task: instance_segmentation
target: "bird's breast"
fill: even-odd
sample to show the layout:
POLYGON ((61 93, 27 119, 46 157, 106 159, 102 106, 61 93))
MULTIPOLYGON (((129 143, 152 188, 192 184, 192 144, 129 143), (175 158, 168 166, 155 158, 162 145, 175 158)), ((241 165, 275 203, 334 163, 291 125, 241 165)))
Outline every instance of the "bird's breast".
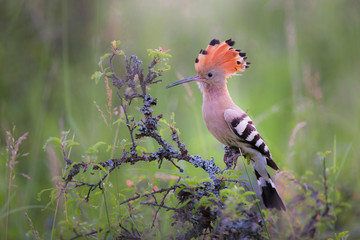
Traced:
POLYGON ((204 103, 203 106, 203 118, 206 125, 208 129, 215 138, 222 143, 226 145, 231 146, 233 145, 232 142, 236 140, 236 137, 227 124, 224 118, 224 114, 225 108, 220 107, 215 104, 208 104, 204 103))

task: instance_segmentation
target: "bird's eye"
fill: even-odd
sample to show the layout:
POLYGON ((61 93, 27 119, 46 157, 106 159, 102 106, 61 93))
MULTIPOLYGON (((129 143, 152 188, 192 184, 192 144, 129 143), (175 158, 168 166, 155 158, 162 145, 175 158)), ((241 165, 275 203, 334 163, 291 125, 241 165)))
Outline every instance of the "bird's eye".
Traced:
POLYGON ((206 75, 211 78, 213 75, 211 72, 206 75))

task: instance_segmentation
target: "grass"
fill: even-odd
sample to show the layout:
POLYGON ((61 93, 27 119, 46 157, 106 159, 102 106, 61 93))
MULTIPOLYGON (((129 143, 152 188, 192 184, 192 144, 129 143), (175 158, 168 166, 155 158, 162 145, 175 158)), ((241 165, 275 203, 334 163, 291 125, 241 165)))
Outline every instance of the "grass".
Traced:
MULTIPOLYGON (((271 239, 271 237, 268 229, 267 226, 264 215, 261 209, 260 203, 258 202, 256 202, 256 206, 258 210, 264 224, 265 231, 269 240, 271 239)), ((247 155, 247 157, 240 160, 244 161, 243 162, 243 165, 248 179, 251 187, 252 191, 255 192, 255 190, 252 183, 251 178, 248 172, 248 170, 246 166, 245 162, 250 162, 250 160, 247 155)))
MULTIPOLYGON (((0 185, 0 204, 2 229, 0 239, 21 238, 33 228, 38 231, 41 236, 51 236, 54 214, 58 219, 69 219, 72 213, 67 209, 68 216, 64 217, 64 208, 55 213, 55 205, 43 211, 37 207, 46 205, 50 199, 44 196, 39 202, 36 195, 43 189, 55 187, 50 171, 57 171, 55 165, 49 164, 50 155, 41 150, 44 143, 50 136, 58 136, 61 131, 71 129, 82 144, 78 149, 72 149, 72 156, 79 156, 80 152, 101 140, 116 146, 126 135, 125 129, 118 126, 107 127, 93 103, 94 99, 101 107, 107 104, 105 83, 96 86, 89 76, 96 70, 99 56, 106 51, 111 40, 120 39, 124 49, 146 60, 146 49, 161 46, 165 49, 170 49, 173 57, 170 63, 173 68, 162 79, 164 83, 153 88, 152 93, 160 100, 156 111, 164 113, 167 120, 175 111, 176 121, 182 138, 192 153, 214 158, 221 162, 223 152, 222 147, 208 132, 202 121, 201 110, 201 95, 194 84, 189 86, 193 94, 191 104, 185 100, 187 93, 184 88, 165 90, 165 85, 178 79, 177 74, 187 77, 195 75, 193 62, 200 48, 204 48, 213 37, 222 39, 234 38, 237 46, 247 52, 252 66, 240 77, 229 79, 230 92, 235 102, 248 111, 267 142, 274 158, 281 169, 289 170, 300 176, 310 169, 315 175, 321 175, 322 167, 316 153, 332 150, 334 178, 330 180, 339 191, 333 194, 350 207, 337 214, 339 221, 334 231, 355 230, 359 224, 360 209, 355 207, 360 193, 359 150, 354 147, 360 143, 358 138, 360 111, 358 96, 359 83, 360 29, 359 3, 355 1, 275 1, 267 2, 259 1, 245 2, 233 1, 226 4, 215 1, 170 3, 158 0, 150 2, 121 2, 113 1, 100 4, 95 1, 81 2, 6 2, 0 11, 4 33, 0 38, 0 126, 0 171, 4 177, 0 185), (16 136, 29 131, 27 139, 20 145, 20 151, 29 153, 13 170, 7 167, 6 132, 13 124, 17 126, 16 136), (289 147, 290 135, 300 122, 307 122, 296 134, 293 145, 289 147), (32 221, 32 228, 24 215, 24 209, 32 221), (271 112, 272 106, 278 106, 278 111, 271 112), (29 175, 31 179, 21 176, 20 172, 29 175), (14 181, 9 175, 16 173, 14 181)), ((114 172, 119 193, 125 185, 125 179, 140 177, 142 171, 131 171, 127 169, 114 172)), ((121 152, 113 147, 111 153, 102 153, 101 158, 113 157, 121 152)), ((195 169, 188 168, 190 175, 202 174, 195 169)), ((113 107, 120 105, 115 101, 113 107)), ((157 172, 154 165, 152 172, 157 172)))

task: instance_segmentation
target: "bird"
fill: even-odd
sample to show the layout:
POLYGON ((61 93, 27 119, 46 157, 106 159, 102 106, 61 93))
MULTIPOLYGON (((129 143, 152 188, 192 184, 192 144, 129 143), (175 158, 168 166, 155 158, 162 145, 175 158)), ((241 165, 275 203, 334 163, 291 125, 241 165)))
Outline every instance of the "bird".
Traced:
POLYGON ((199 54, 195 61, 195 69, 198 75, 177 81, 165 87, 170 88, 181 84, 196 81, 203 95, 202 113, 205 124, 210 132, 218 141, 227 146, 238 149, 242 155, 250 157, 249 158, 255 173, 263 202, 266 208, 273 208, 286 211, 286 208, 266 167, 268 166, 279 172, 279 169, 272 157, 269 149, 264 140, 259 133, 247 113, 234 103, 229 93, 227 86, 227 79, 238 72, 242 72, 249 67, 250 62, 246 62, 247 58, 245 53, 240 50, 233 48, 235 42, 231 39, 221 42, 217 39, 212 39, 205 50, 201 49, 199 54))

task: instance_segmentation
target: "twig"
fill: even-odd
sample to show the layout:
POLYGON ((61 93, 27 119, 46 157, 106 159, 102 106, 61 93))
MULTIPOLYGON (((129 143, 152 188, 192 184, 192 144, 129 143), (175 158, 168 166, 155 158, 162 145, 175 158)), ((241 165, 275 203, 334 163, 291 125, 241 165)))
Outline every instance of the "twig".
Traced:
POLYGON ((127 111, 127 107, 124 103, 123 99, 120 94, 119 92, 117 93, 120 99, 120 103, 122 108, 123 108, 126 121, 126 125, 129 131, 130 137, 132 142, 131 151, 132 156, 135 151, 136 154, 136 146, 137 146, 134 139, 133 133, 134 127, 130 122, 127 111))
MULTIPOLYGON (((158 204, 151 202, 143 202, 139 204, 143 205, 147 205, 159 207, 158 209, 163 208, 167 209, 168 210, 176 211, 179 209, 171 207, 170 207, 163 204, 158 204)), ((154 216, 153 224, 156 218, 154 216)))
POLYGON ((172 159, 168 159, 178 170, 179 168, 179 170, 182 174, 184 171, 181 167, 176 164, 175 163, 172 159))
POLYGON ((330 209, 328 198, 328 189, 327 182, 326 165, 326 158, 324 157, 322 158, 323 162, 323 183, 325 199, 325 208, 322 213, 321 215, 324 216, 326 216, 328 213, 330 209))
POLYGON ((125 239, 138 240, 142 240, 140 233, 136 230, 137 229, 132 228, 132 232, 131 232, 119 223, 120 228, 124 230, 126 233, 127 234, 122 234, 116 238, 119 239, 125 239))
POLYGON ((96 230, 86 233, 82 234, 78 234, 75 229, 74 230, 75 234, 77 234, 77 235, 71 238, 70 240, 74 240, 81 237, 86 237, 94 235, 99 233, 103 231, 103 229, 99 228, 100 229, 96 230))
MULTIPOLYGON (((155 221, 157 217, 158 211, 159 213, 160 208, 164 206, 164 203, 167 196, 171 190, 172 189, 168 190, 162 198, 162 200, 156 212, 155 213, 152 224, 152 228, 154 227, 155 221)), ((155 200, 156 202, 156 199, 154 196, 155 200)))
POLYGON ((164 192, 166 191, 169 192, 172 190, 174 190, 179 187, 183 185, 180 184, 175 184, 177 185, 171 186, 172 187, 162 189, 155 191, 152 192, 147 194, 142 194, 144 195, 136 194, 138 195, 132 198, 130 198, 120 203, 119 205, 121 205, 128 202, 138 199, 142 197, 149 197, 149 196, 164 192))
POLYGON ((131 198, 129 198, 119 204, 120 205, 125 204, 123 203, 131 202, 131 201, 139 199, 140 197, 144 197, 146 195, 141 195, 137 193, 136 192, 137 195, 131 198))

